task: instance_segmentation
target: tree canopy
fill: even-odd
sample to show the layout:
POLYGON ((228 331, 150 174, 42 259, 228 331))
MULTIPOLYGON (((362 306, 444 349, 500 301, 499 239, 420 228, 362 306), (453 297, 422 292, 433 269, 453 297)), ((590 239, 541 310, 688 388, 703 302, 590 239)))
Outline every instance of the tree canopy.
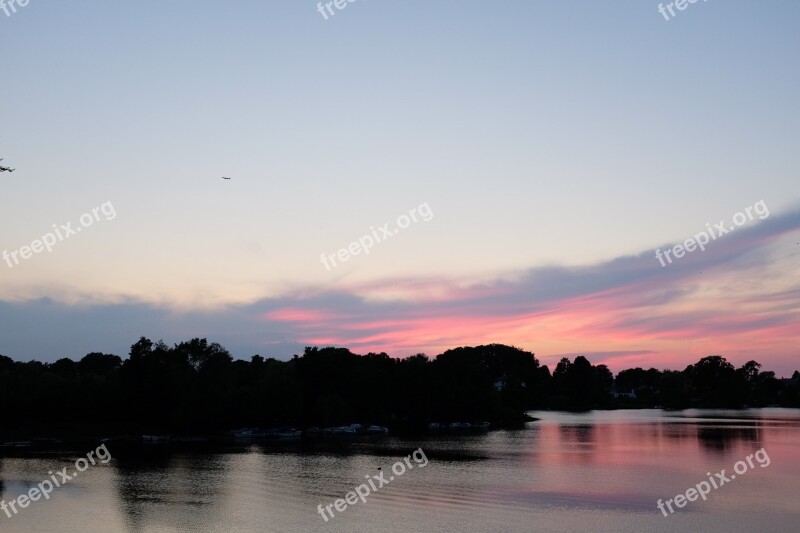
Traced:
POLYGON ((421 432, 431 423, 490 421, 495 426, 513 426, 523 422, 526 409, 573 409, 657 407, 674 408, 697 407, 800 406, 800 371, 784 381, 776 378, 774 372, 764 372, 755 360, 736 368, 719 354, 705 357, 682 371, 633 368, 620 371, 615 378, 606 365, 593 365, 586 356, 561 359, 552 374, 531 352, 500 344, 454 348, 432 358, 422 354, 400 359, 381 353, 357 355, 341 347, 309 347, 287 362, 255 355, 248 361, 235 359, 222 345, 197 338, 170 346, 142 337, 132 345, 127 359, 94 351, 76 362, 65 357, 52 363, 18 362, 0 355, 0 402, 9 407, 0 423, 0 437, 69 435, 95 436, 158 433, 185 434, 222 434, 236 427, 323 427, 354 423, 386 425, 398 432, 421 432))

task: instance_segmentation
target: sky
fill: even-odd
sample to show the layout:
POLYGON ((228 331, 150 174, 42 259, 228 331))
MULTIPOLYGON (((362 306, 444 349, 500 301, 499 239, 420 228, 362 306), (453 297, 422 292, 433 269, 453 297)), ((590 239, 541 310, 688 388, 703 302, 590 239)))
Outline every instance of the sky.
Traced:
POLYGON ((0 158, 16 172, 0 174, 0 353, 18 360, 52 361, 99 351, 124 355, 141 335, 170 344, 198 336, 222 343, 239 359, 258 354, 285 360, 309 345, 334 345, 401 356, 495 342, 519 346, 552 367, 561 357, 583 355, 616 371, 635 366, 681 369, 706 355, 721 354, 738 366, 753 358, 782 377, 799 368, 800 267, 800 99, 800 4, 789 0, 696 2, 670 16, 659 13, 658 2, 515 1, 500 2, 355 0, 340 9, 303 1, 49 2, 35 0, 0 15, 0 77, 0 158), (709 243, 678 258, 671 248, 705 231, 709 243), (710 235, 721 220, 729 233, 710 235))

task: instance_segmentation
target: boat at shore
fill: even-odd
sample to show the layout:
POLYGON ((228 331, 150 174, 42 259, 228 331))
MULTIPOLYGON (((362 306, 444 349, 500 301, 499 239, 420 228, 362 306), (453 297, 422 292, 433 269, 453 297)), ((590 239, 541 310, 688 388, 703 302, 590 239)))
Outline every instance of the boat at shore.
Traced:
POLYGON ((490 430, 491 424, 485 421, 465 422, 456 421, 458 422, 444 423, 434 422, 428 423, 428 431, 433 433, 448 432, 486 431, 490 430))
MULTIPOLYGON (((389 431, 387 427, 379 425, 371 425, 367 426, 357 423, 346 426, 327 427, 322 430, 322 434, 327 435, 343 435, 347 436, 366 435, 388 435, 389 431)), ((307 432, 307 434, 319 434, 317 433, 311 433, 307 432)), ((313 430, 318 428, 310 428, 313 430)))

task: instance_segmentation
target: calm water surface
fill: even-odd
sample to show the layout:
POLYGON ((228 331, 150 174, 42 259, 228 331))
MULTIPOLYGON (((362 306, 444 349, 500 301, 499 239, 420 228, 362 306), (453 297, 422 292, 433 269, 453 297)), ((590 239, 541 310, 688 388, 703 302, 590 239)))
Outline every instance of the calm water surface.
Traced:
MULTIPOLYGON (((763 410, 662 412, 653 410, 576 413, 531 412, 541 419, 523 430, 409 440, 386 438, 238 447, 218 451, 157 453, 145 459, 118 453, 109 445, 113 459, 106 465, 93 466, 53 494, 51 500, 34 502, 11 518, 0 512, 0 532, 332 532, 443 532, 710 531, 800 531, 800 410, 767 409, 763 410), (317 512, 318 504, 329 505, 382 468, 388 479, 392 464, 420 446, 430 462, 424 468, 415 465, 375 493, 326 522, 317 512), (665 518, 656 507, 656 500, 672 498, 724 468, 729 478, 735 464, 764 447, 771 464, 754 468, 709 494, 707 501, 697 500, 665 518)), ((49 477, 48 472, 72 466, 79 455, 62 453, 0 460, 3 500, 9 501, 49 477)))

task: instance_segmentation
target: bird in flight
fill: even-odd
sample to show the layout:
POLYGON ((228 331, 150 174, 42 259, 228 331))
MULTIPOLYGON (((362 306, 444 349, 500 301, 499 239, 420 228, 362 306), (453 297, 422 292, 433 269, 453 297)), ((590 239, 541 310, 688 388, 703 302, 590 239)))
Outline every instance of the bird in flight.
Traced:
MULTIPOLYGON (((0 165, 0 172, 12 172, 16 169, 14 169, 0 165)), ((1 159, 0 159, 1 162, 3 160, 1 159)))
POLYGON ((222 177, 222 179, 226 180, 230 180, 232 178, 228 177, 222 177))

